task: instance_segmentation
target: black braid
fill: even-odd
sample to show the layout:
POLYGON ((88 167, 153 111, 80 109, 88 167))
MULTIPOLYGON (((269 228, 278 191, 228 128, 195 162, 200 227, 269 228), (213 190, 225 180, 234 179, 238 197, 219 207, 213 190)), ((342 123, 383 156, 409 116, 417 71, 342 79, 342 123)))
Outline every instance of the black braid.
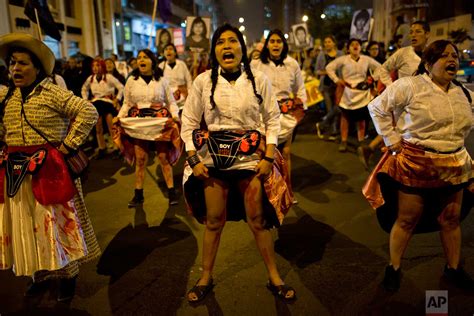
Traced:
POLYGON ((210 100, 211 104, 211 108, 214 109, 216 106, 216 104, 214 100, 214 94, 216 87, 218 79, 218 65, 213 64, 212 66, 211 75, 211 81, 212 83, 210 100))
POLYGON ((263 101, 263 100, 262 96, 258 93, 256 89, 255 78, 251 70, 251 69, 247 56, 244 55, 242 59, 244 65, 244 69, 246 73, 249 80, 251 81, 254 93, 258 100, 258 102, 260 105, 263 101))

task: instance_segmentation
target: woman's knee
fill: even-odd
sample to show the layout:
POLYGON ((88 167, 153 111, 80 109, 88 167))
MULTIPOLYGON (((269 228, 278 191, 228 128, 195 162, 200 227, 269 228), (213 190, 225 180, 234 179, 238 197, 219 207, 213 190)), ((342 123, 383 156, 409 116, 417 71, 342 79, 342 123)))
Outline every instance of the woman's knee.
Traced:
POLYGON ((420 217, 412 216, 404 216, 400 217, 400 215, 397 219, 397 222, 401 228, 402 229, 405 231, 412 232, 415 228, 418 222, 419 218, 420 217))
POLYGON ((225 225, 225 219, 222 215, 222 217, 211 216, 207 216, 206 221, 206 226, 207 230, 214 232, 221 232, 225 225))
POLYGON ((168 161, 166 153, 159 153, 158 155, 158 159, 160 163, 162 166, 169 165, 169 161, 168 161))
POLYGON ((257 231, 261 231, 265 230, 265 221, 262 215, 260 214, 252 216, 247 216, 247 222, 252 231, 256 232, 257 231))
POLYGON ((460 216, 459 212, 458 212, 451 210, 450 211, 444 212, 438 217, 438 222, 443 230, 453 230, 459 227, 460 223, 460 216))

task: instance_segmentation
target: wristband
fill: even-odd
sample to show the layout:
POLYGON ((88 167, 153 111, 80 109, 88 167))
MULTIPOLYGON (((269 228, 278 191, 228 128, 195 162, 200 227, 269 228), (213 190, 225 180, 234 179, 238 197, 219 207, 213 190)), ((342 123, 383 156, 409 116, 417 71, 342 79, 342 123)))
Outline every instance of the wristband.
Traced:
POLYGON ((264 155, 263 160, 269 161, 267 162, 273 163, 274 162, 274 158, 270 158, 270 157, 265 156, 264 155))
POLYGON ((192 169, 198 164, 200 163, 200 160, 197 154, 194 155, 189 157, 188 156, 187 161, 188 163, 192 169))

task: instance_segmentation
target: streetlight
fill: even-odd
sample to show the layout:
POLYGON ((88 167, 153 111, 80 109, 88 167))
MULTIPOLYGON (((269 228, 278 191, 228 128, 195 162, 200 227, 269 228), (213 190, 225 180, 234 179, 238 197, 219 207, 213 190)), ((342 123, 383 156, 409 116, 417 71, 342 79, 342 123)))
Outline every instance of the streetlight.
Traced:
POLYGON ((243 32, 245 31, 245 26, 243 25, 242 24, 239 28, 240 31, 243 32))
POLYGON ((242 17, 239 18, 239 23, 244 23, 244 18, 242 17))
POLYGON ((302 21, 305 22, 307 22, 309 18, 307 17, 309 16, 305 15, 302 17, 302 21))
POLYGON ((323 13, 320 15, 321 19, 325 19, 326 17, 327 16, 323 13))
POLYGON ((286 32, 284 35, 285 39, 288 39, 289 37, 289 36, 286 32))

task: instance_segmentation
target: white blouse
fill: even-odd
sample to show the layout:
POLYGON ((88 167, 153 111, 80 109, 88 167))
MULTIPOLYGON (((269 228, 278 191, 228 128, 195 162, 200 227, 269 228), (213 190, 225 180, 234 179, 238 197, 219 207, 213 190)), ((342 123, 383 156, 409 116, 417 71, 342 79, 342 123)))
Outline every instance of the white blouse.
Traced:
MULTIPOLYGON (((444 91, 432 81, 428 75, 424 74, 413 77, 400 78, 391 85, 378 97, 369 104, 369 110, 378 133, 383 136, 386 145, 392 145, 402 140, 439 151, 444 152, 454 151, 464 145, 464 140, 469 133, 474 121, 472 110, 467 98, 461 88, 451 83, 448 92, 444 91), (392 112, 396 122, 396 128, 392 122, 392 112)), ((474 95, 470 92, 472 99, 474 95)))
POLYGON ((336 83, 341 79, 342 79, 352 87, 345 87, 344 92, 339 105, 340 106, 345 109, 353 110, 361 108, 368 105, 367 104, 371 101, 372 97, 370 90, 362 90, 354 89, 358 83, 364 82, 366 79, 368 70, 374 71, 381 65, 377 61, 370 57, 363 55, 362 54, 356 62, 350 55, 345 55, 335 59, 326 66, 326 70, 329 77, 336 83), (337 77, 337 72, 340 68, 342 78, 337 77))
POLYGON ((160 63, 158 68, 163 69, 164 77, 167 78, 172 91, 176 91, 177 87, 183 85, 187 86, 188 91, 190 91, 192 87, 192 78, 190 73, 186 65, 182 60, 176 59, 176 64, 172 69, 166 61, 160 63))
POLYGON ((168 108, 171 113, 173 118, 179 118, 179 111, 172 93, 168 85, 168 80, 162 76, 158 82, 154 78, 147 84, 143 78, 139 76, 136 81, 133 76, 128 78, 125 86, 124 101, 118 116, 120 118, 128 117, 128 111, 135 106, 140 109, 144 108, 148 108, 155 103, 164 103, 168 108))
POLYGON ((260 59, 254 60, 251 63, 252 69, 256 69, 264 73, 270 80, 272 84, 273 91, 278 100, 290 98, 291 94, 296 97, 302 100, 303 104, 305 104, 307 99, 304 83, 299 64, 294 58, 287 56, 283 62, 284 65, 276 66, 274 62, 270 61, 265 65, 260 59))
POLYGON ((109 98, 115 96, 117 99, 121 99, 123 95, 123 90, 124 86, 113 76, 107 73, 103 79, 99 83, 95 75, 89 76, 82 86, 81 94, 84 99, 88 100, 89 88, 92 93, 92 102, 99 100, 109 102, 113 101, 109 98), (115 94, 115 88, 118 91, 116 97, 115 94))
POLYGON ((398 78, 401 78, 409 76, 413 76, 415 72, 418 68, 421 59, 415 52, 413 46, 407 46, 399 49, 384 62, 375 72, 374 77, 380 79, 384 85, 388 86, 393 83, 389 73, 393 70, 398 70, 398 78))
MULTIPOLYGON (((252 84, 244 71, 233 85, 219 75, 214 94, 214 99, 216 106, 213 110, 210 101, 212 83, 210 69, 197 77, 194 81, 192 89, 186 101, 182 114, 182 126, 181 135, 186 147, 186 151, 196 150, 192 138, 193 129, 199 129, 203 115, 209 131, 230 130, 259 130, 265 134, 267 144, 277 144, 280 125, 279 119, 280 111, 276 101, 272 96, 272 88, 270 82, 264 74, 258 71, 253 71, 257 93, 261 95, 263 102, 259 104, 253 90, 252 84), (262 131, 262 119, 265 127, 262 131)), ((255 165, 255 160, 253 157, 245 167, 251 167, 255 165)), ((242 162, 247 158, 241 158, 242 162)))

